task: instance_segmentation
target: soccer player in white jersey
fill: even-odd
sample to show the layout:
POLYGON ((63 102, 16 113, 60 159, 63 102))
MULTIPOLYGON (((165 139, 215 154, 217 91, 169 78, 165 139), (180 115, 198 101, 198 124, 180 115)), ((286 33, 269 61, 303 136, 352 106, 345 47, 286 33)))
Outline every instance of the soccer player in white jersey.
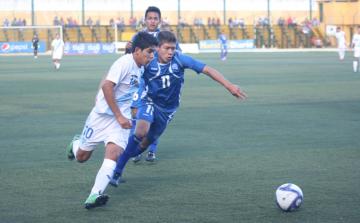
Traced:
POLYGON ((339 57, 340 60, 344 60, 346 48, 346 43, 345 32, 340 29, 342 28, 338 27, 337 26, 335 36, 337 40, 338 51, 339 57))
POLYGON ((62 39, 60 37, 59 33, 56 33, 55 39, 53 40, 51 44, 52 50, 52 56, 53 62, 55 69, 59 69, 60 67, 60 60, 62 59, 64 50, 64 43, 62 39))
POLYGON ((153 59, 155 48, 157 44, 156 38, 145 32, 141 32, 135 38, 133 42, 132 53, 123 56, 114 62, 105 78, 101 83, 101 88, 97 94, 95 106, 90 113, 87 119, 81 136, 75 136, 67 148, 67 155, 70 160, 76 159, 80 163, 88 160, 98 144, 105 143, 105 155, 103 163, 97 174, 95 181, 90 194, 85 203, 85 208, 89 209, 106 204, 109 196, 103 193, 109 182, 108 175, 112 176, 118 158, 124 151, 127 145, 131 126, 131 121, 130 106, 133 95, 137 90, 140 78, 142 74, 143 66, 153 59))
POLYGON ((357 32, 353 35, 351 47, 352 48, 354 49, 354 56, 353 67, 353 71, 356 72, 358 71, 358 67, 360 55, 360 26, 357 27, 357 32))

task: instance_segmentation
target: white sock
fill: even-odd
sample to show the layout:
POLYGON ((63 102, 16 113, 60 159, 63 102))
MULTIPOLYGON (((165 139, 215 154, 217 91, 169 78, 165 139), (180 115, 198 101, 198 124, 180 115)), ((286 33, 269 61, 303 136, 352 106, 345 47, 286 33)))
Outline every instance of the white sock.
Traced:
POLYGON ((353 61, 353 68, 354 72, 357 72, 358 66, 358 61, 353 61))
POLYGON ((340 51, 339 54, 339 58, 340 60, 344 60, 345 55, 345 51, 340 51))
POLYGON ((80 140, 77 140, 73 141, 73 146, 72 150, 76 160, 77 150, 78 152, 79 148, 80 140))
POLYGON ((109 182, 109 180, 108 176, 112 176, 114 170, 116 166, 116 162, 112 160, 108 159, 104 159, 102 165, 97 174, 94 185, 91 191, 91 194, 99 194, 104 192, 109 182))
POLYGON ((57 69, 61 68, 60 67, 60 63, 57 63, 57 69))

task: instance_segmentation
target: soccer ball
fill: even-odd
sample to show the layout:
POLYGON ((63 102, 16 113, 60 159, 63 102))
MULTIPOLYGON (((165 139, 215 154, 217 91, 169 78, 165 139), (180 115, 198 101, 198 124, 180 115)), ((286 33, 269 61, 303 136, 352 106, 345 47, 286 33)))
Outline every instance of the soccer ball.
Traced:
POLYGON ((289 212, 296 210, 300 207, 303 201, 303 193, 301 189, 296 185, 291 183, 287 183, 278 187, 276 191, 276 203, 278 207, 284 211, 289 212))

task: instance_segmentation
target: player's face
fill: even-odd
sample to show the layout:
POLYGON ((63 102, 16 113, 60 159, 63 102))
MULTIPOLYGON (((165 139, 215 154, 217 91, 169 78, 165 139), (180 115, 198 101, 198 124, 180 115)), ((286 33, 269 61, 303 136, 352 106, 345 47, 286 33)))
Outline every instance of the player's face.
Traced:
POLYGON ((158 54, 159 62, 162 63, 166 63, 170 62, 172 58, 174 55, 176 48, 176 43, 165 42, 160 45, 158 49, 158 54))
POLYGON ((142 50, 140 48, 136 48, 135 53, 135 60, 138 66, 140 67, 140 66, 148 64, 154 57, 155 47, 150 47, 142 50))
POLYGON ((155 12, 148 12, 145 19, 145 23, 148 30, 149 31, 155 31, 157 29, 160 22, 159 14, 155 12))

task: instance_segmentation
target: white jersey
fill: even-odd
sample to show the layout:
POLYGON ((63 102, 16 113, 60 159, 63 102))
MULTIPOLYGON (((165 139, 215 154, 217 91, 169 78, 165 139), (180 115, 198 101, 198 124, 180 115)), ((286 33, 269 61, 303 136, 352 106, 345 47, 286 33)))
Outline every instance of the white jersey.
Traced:
POLYGON ((51 45, 53 49, 53 53, 52 55, 53 59, 61 59, 63 55, 64 47, 64 43, 62 39, 54 39, 51 44, 51 45))
POLYGON ((360 34, 355 34, 353 35, 352 44, 353 44, 355 49, 360 49, 360 34))
MULTIPOLYGON (((129 119, 131 118, 130 106, 131 104, 133 94, 138 90, 140 77, 143 71, 143 67, 139 68, 135 62, 132 54, 126 54, 114 62, 109 71, 105 79, 115 83, 114 89, 115 99, 118 106, 123 116, 129 119)), ((97 95, 94 110, 96 113, 103 114, 114 115, 107 103, 104 96, 102 89, 100 89, 97 95)))
POLYGON ((340 32, 336 32, 335 36, 337 40, 338 46, 338 48, 346 48, 346 44, 345 33, 344 31, 338 31, 340 32))

